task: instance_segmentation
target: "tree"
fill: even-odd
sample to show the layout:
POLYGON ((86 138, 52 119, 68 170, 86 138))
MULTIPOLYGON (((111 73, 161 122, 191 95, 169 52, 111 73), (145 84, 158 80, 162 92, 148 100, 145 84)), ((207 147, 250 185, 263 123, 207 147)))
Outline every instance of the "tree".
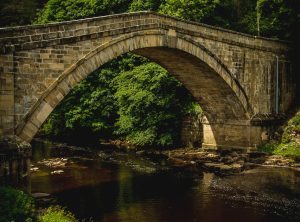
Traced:
POLYGON ((123 0, 49 0, 43 9, 39 14, 38 18, 35 23, 43 24, 55 21, 66 21, 70 20, 83 18, 97 16, 125 12, 128 8, 131 1, 123 0))
POLYGON ((154 11, 158 10, 159 7, 163 1, 164 0, 133 0, 130 5, 129 7, 129 11, 133 12, 136 11, 144 11, 142 10, 154 11))
POLYGON ((300 0, 258 0, 256 8, 257 12, 257 17, 258 29, 261 35, 269 37, 275 37, 285 39, 292 39, 295 35, 299 35, 300 15, 300 0))
POLYGON ((166 146, 174 145, 179 142, 179 135, 181 127, 181 122, 182 118, 186 112, 188 106, 193 100, 191 96, 185 88, 174 78, 170 76, 165 69, 154 63, 148 63, 136 67, 130 71, 120 73, 112 82, 116 89, 115 97, 117 101, 119 109, 118 111, 119 117, 116 123, 117 129, 116 133, 123 136, 132 143, 143 146, 147 145, 166 146))
POLYGON ((39 9, 44 5, 47 0, 1 0, 0 3, 0 27, 8 26, 12 26, 23 25, 31 24, 33 20, 34 20, 39 9))
POLYGON ((218 0, 166 0, 160 7, 160 12, 168 15, 178 17, 183 19, 201 22, 205 22, 211 18, 216 8, 220 3, 220 1, 218 0))

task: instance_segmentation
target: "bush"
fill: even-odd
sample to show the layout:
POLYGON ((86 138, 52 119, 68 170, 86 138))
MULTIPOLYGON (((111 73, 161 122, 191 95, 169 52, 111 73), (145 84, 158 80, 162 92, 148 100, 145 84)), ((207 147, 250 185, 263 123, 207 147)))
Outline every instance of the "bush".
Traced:
POLYGON ((47 208, 45 212, 41 214, 40 218, 39 219, 40 222, 76 222, 78 221, 73 214, 67 211, 63 208, 59 206, 52 206, 48 208, 47 208))
POLYGON ((162 147, 173 146, 179 143, 181 124, 183 116, 191 109, 197 107, 192 104, 193 98, 189 93, 186 88, 159 65, 150 62, 136 67, 129 71, 122 72, 111 81, 115 88, 115 92, 114 96, 119 107, 118 112, 119 117, 115 124, 117 130, 115 130, 116 135, 122 137, 134 144, 140 146, 158 146, 162 147))
POLYGON ((280 155, 286 157, 288 157, 293 159, 300 160, 300 145, 295 142, 291 142, 286 144, 281 144, 277 147, 276 148, 273 152, 273 154, 280 155))
POLYGON ((278 143, 268 143, 263 145, 258 148, 259 151, 266 152, 271 154, 280 155, 286 157, 291 158, 295 160, 300 160, 300 146, 299 142, 300 128, 300 111, 297 112, 288 122, 286 126, 284 127, 282 136, 281 141, 278 141, 278 143))
POLYGON ((277 144, 273 143, 265 143, 258 147, 258 151, 259 151, 267 153, 271 153, 269 154, 273 153, 273 152, 276 148, 277 144))
POLYGON ((22 191, 18 190, 8 187, 0 187, 0 221, 14 221, 18 222, 18 221, 22 222, 27 221, 34 221, 36 218, 35 210, 35 206, 33 198, 29 196, 22 191))

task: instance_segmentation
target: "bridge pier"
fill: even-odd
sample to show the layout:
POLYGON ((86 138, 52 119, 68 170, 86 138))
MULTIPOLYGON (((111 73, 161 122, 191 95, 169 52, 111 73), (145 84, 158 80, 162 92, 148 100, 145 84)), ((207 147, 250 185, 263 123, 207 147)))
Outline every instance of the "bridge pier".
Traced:
POLYGON ((11 179, 15 180, 19 180, 21 178, 26 176, 30 173, 31 155, 32 154, 31 145, 16 136, 8 136, 0 138, 0 178, 6 178, 10 181, 11 179))
POLYGON ((273 122, 273 124, 266 124, 265 122, 260 124, 255 124, 250 121, 218 121, 213 123, 209 123, 206 119, 202 121, 203 127, 203 139, 202 148, 206 150, 240 150, 248 152, 251 151, 255 151, 257 148, 259 146, 265 142, 269 141, 270 137, 273 135, 275 130, 278 126, 277 122, 273 122))

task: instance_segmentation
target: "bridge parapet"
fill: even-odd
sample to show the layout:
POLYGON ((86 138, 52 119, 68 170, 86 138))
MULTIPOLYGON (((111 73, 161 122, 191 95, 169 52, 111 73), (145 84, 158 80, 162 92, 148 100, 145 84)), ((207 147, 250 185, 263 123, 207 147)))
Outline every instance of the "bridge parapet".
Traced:
POLYGON ((10 53, 16 51, 26 50, 54 45, 72 43, 86 40, 111 36, 117 36, 121 34, 130 33, 137 31, 160 28, 166 30, 173 29, 179 34, 203 38, 247 48, 277 53, 285 53, 289 51, 288 42, 254 36, 208 25, 184 20, 152 12, 136 12, 134 13, 129 13, 105 16, 70 21, 64 22, 52 23, 41 25, 33 25, 5 28, 0 28, 0 46, 2 54, 10 53))

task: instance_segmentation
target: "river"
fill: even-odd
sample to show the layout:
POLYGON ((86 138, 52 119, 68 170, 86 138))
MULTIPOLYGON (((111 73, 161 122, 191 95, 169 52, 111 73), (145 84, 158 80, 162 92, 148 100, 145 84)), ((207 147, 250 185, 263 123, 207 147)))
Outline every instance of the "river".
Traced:
POLYGON ((53 143, 36 141, 33 144, 33 166, 40 168, 32 173, 26 185, 26 189, 32 193, 46 193, 51 194, 51 199, 54 203, 65 207, 81 219, 96 221, 127 222, 154 222, 158 221, 169 222, 190 222, 203 221, 207 222, 234 221, 252 222, 275 221, 300 221, 300 172, 291 169, 258 167, 244 172, 238 175, 224 176, 218 176, 211 172, 202 172, 197 170, 177 169, 168 166, 166 159, 142 157, 133 154, 129 154, 109 148, 99 146, 96 150, 92 150, 87 154, 80 149, 68 155, 58 149, 53 149, 53 143), (53 157, 61 159, 66 165, 55 169, 58 173, 53 173, 54 169, 44 165, 39 161, 53 157), (58 170, 64 170, 60 174, 58 170))

